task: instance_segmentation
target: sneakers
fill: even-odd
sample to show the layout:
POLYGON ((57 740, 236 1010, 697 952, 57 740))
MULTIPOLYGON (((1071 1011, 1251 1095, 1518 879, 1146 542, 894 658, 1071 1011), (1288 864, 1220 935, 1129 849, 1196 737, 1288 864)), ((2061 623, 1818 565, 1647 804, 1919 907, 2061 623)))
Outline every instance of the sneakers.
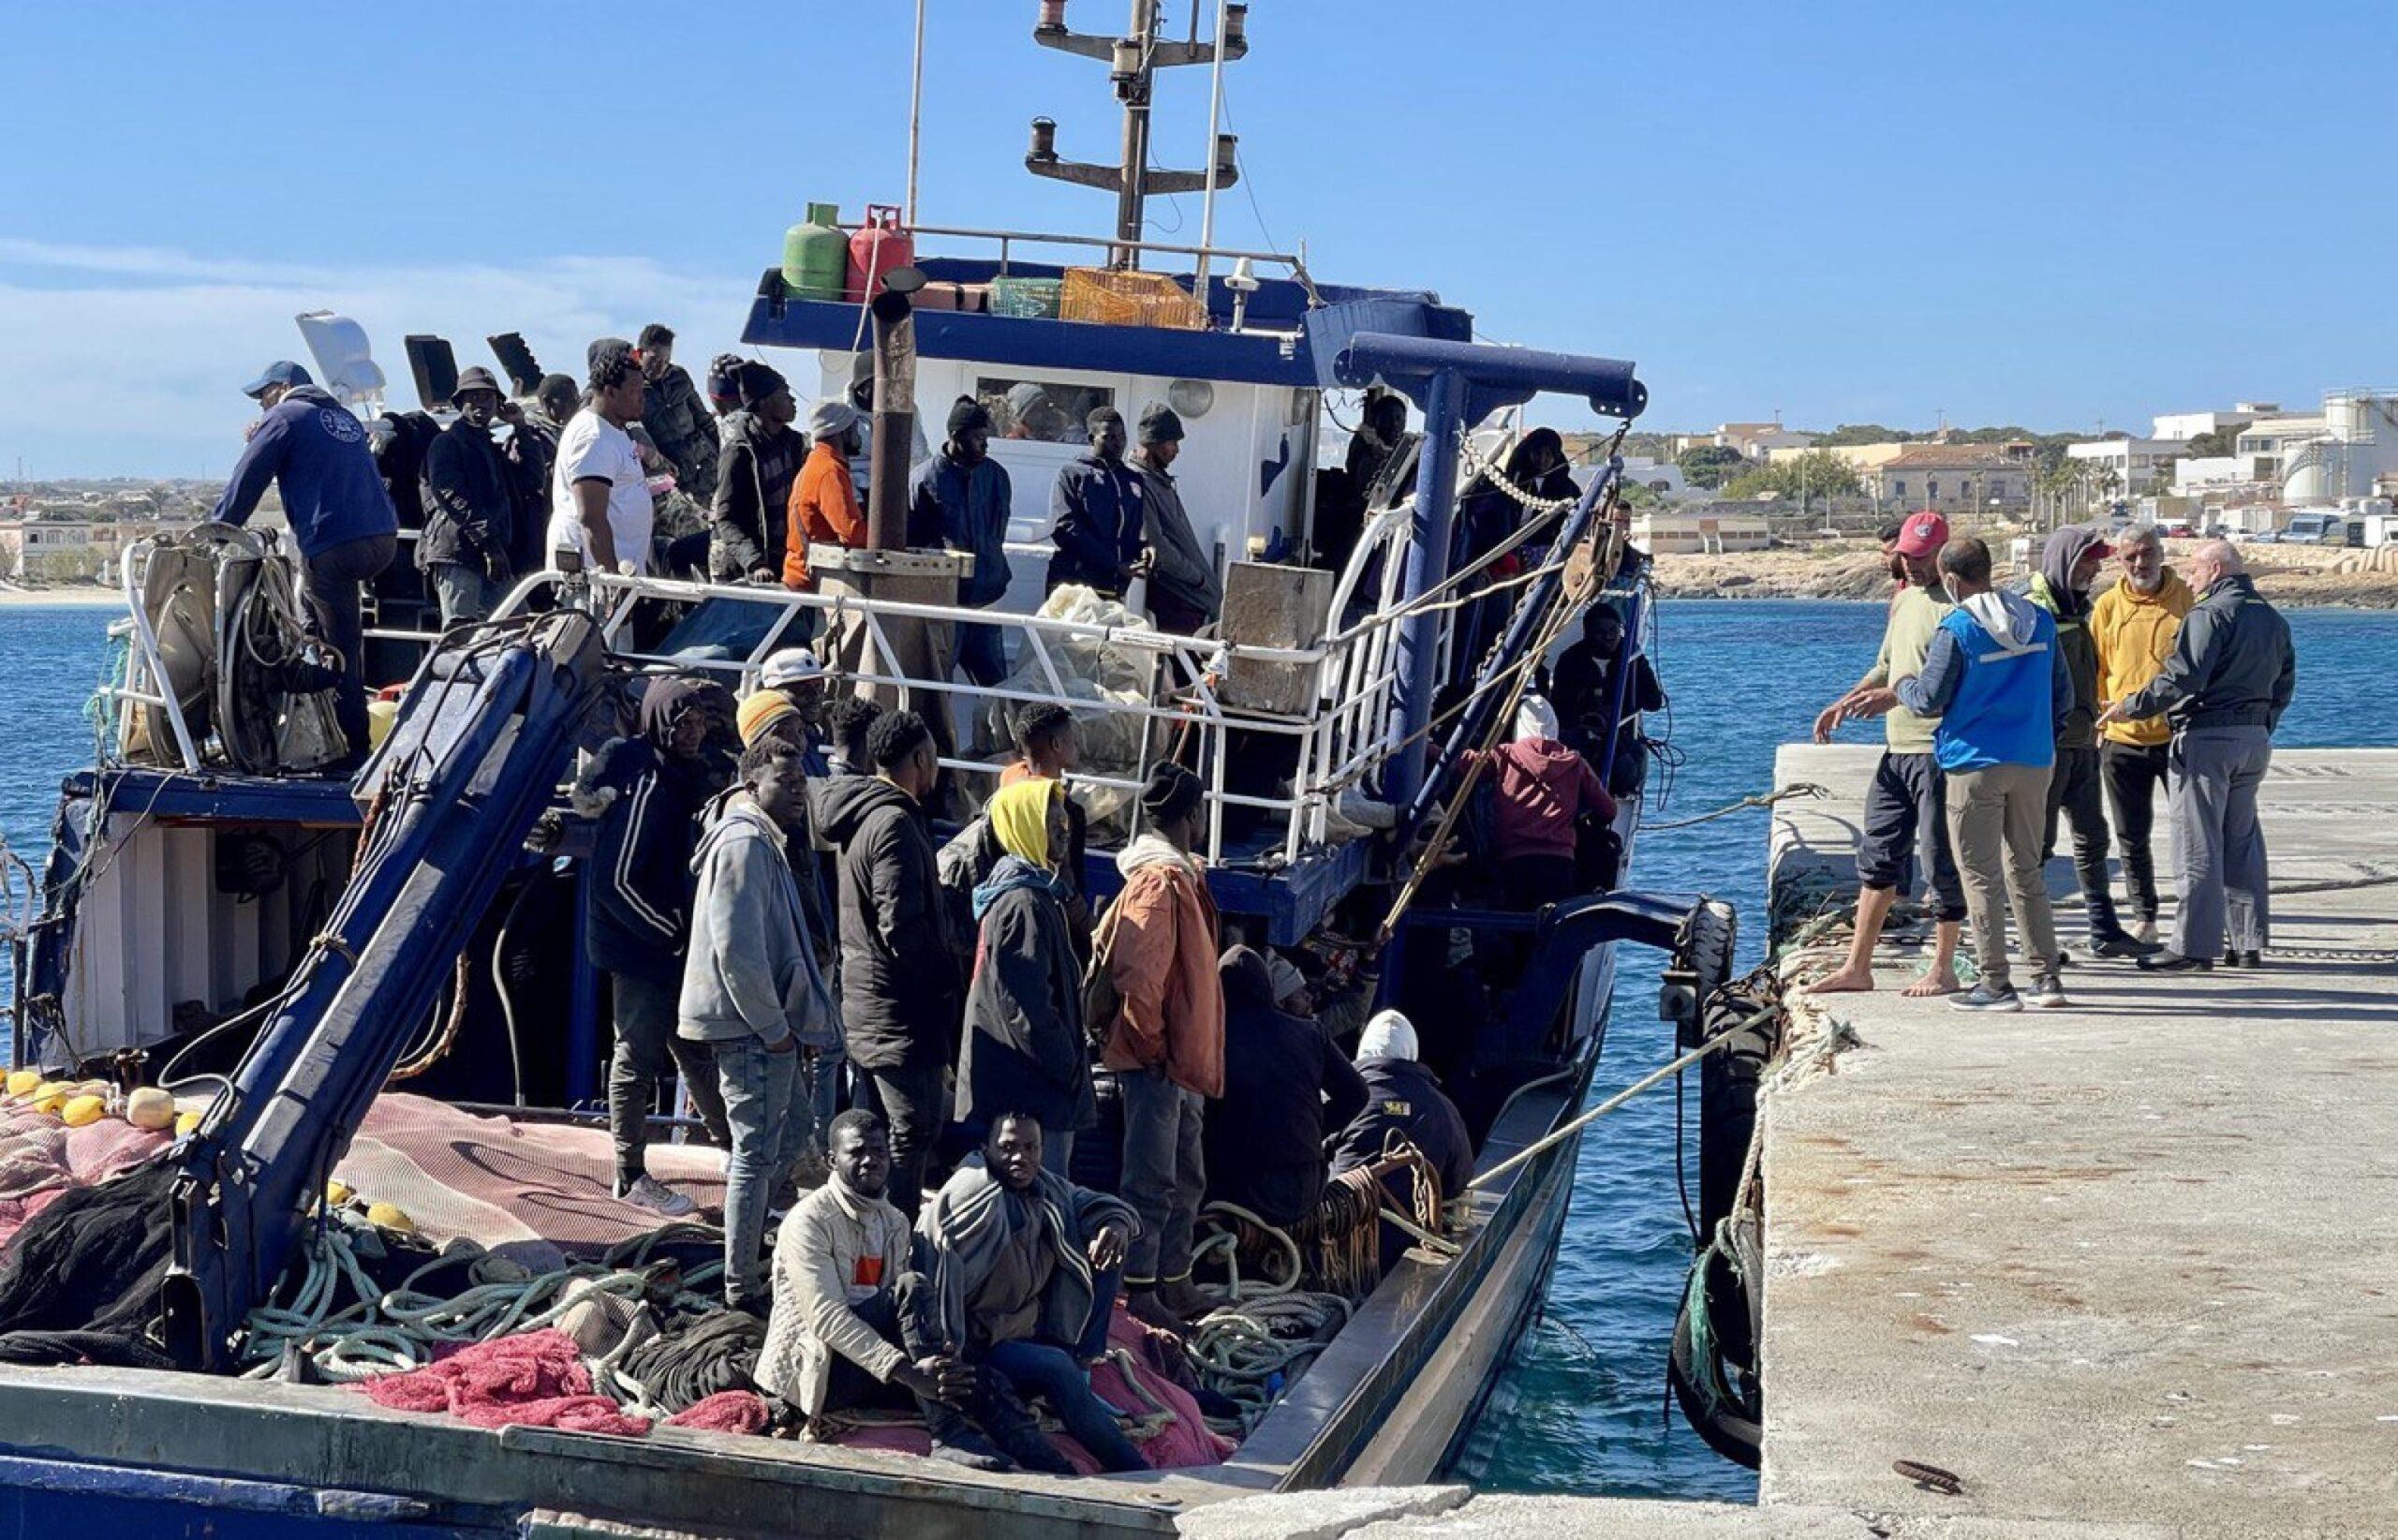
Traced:
POLYGON ((2090 952, 2093 956, 2107 959, 2133 959, 2154 955, 2163 949, 2154 941, 2143 941, 2131 933, 2119 932, 2113 935, 2094 942, 2090 952))
POLYGON ((670 1188, 644 1173, 629 1184, 619 1179, 614 1188, 614 1196, 620 1201, 629 1203, 668 1218, 681 1218, 696 1212, 698 1205, 691 1198, 670 1188))
POLYGON ((2260 953, 2255 950, 2243 950, 2227 946, 2220 966, 2228 970, 2237 969, 2252 970, 2260 969, 2262 965, 2260 953))
POLYGON ((1948 997, 1947 1003, 1954 1009, 1976 1012, 2005 1013, 2020 1012, 2022 1008, 2021 999, 2012 987, 1995 988, 1985 982, 1976 984, 1970 990, 1948 997))
POLYGON ((2161 951, 2154 955, 2139 958, 2136 965, 2143 971, 2157 972, 2210 971, 2214 965, 2207 959, 2185 956, 2170 951, 2161 951))
POLYGON ((2037 1008, 2053 1009, 2065 1007, 2068 1003, 2060 976, 2053 973, 2044 973, 2036 977, 2028 997, 2029 1003, 2037 1008))

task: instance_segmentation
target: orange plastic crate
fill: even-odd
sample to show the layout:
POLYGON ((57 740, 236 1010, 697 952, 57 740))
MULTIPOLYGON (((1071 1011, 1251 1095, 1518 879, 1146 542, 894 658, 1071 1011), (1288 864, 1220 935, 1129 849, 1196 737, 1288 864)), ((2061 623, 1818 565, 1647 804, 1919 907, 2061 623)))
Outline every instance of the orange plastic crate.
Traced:
POLYGON ((1206 327, 1206 315, 1196 300, 1163 274, 1070 267, 1064 274, 1058 314, 1061 319, 1113 325, 1196 330, 1206 327))

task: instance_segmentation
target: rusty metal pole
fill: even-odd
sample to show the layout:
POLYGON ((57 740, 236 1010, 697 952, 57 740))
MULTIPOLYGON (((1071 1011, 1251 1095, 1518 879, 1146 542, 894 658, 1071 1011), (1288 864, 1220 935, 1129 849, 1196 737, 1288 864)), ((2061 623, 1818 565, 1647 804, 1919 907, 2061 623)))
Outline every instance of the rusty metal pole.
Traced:
POLYGON ((874 383, 867 509, 867 550, 896 551, 906 549, 908 489, 914 421, 915 352, 911 297, 926 281, 920 270, 910 267, 892 271, 872 302, 874 383))

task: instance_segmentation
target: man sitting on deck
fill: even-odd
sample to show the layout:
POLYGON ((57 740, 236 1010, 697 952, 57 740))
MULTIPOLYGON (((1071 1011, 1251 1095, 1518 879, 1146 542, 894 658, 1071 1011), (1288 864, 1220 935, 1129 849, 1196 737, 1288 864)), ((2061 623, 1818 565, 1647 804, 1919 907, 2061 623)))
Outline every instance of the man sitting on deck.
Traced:
POLYGON ((928 1349, 918 1328, 926 1280, 910 1269, 912 1236, 906 1217, 884 1197, 892 1165, 886 1126, 875 1113, 853 1108, 834 1118, 829 1140, 829 1172, 825 1183, 796 1205, 780 1227, 772 1263, 772 1310, 754 1377, 761 1390, 780 1398, 810 1419, 844 1410, 919 1410, 933 1438, 933 1457, 975 1469, 1003 1470, 1008 1462, 961 1407, 971 1407, 996 1425, 1006 1443, 1046 1445, 1019 1404, 953 1354, 928 1349))
MULTIPOLYGON (((1004 1112, 994 1118, 980 1161, 969 1160, 925 1205, 917 1225, 923 1269, 928 1281, 926 1336, 968 1362, 999 1372, 1022 1395, 1045 1399, 1070 1433, 1110 1473, 1150 1469, 1088 1381, 1088 1368, 1104 1356, 1113 1307, 1136 1220, 1121 1199, 1075 1186, 1043 1166, 1043 1133, 1037 1118, 1004 1112)), ((1010 1447, 1009 1453, 1033 1469, 1072 1474, 1063 1457, 1010 1447)))
POLYGON ((1873 990, 1873 953, 1919 847, 1929 844, 1935 922, 1933 956, 1925 973, 1902 992, 1912 999, 1949 995, 1961 990, 1953 964, 1966 906, 1945 821, 1946 787, 1932 749, 1937 721, 1901 708, 1888 687, 1892 677, 1919 672, 1926 650, 1948 606, 1937 568, 1938 554, 1949 537, 1946 518, 1930 511, 1910 516, 1900 528, 1894 550, 1909 583, 1889 603, 1881 650, 1873 666, 1848 693, 1823 710, 1814 722, 1813 741, 1827 744, 1842 721, 1883 715, 1887 744, 1869 788, 1856 864, 1860 886, 1848 959, 1838 970, 1808 986, 1812 994, 1873 990))
POLYGON ((1245 1208, 1270 1225, 1288 1228, 1313 1211, 1325 1185, 1325 1138, 1345 1128, 1367 1105, 1366 1087, 1355 1070, 1313 1019, 1290 1010, 1291 1001, 1305 1002, 1305 981, 1295 967, 1241 944, 1226 950, 1220 965, 1225 1006, 1225 1080, 1223 1093, 1206 1116, 1205 1143, 1208 1197, 1245 1208))
MULTIPOLYGON (((1418 1037, 1409 1018, 1395 1010, 1378 1012, 1362 1032, 1354 1060, 1367 1095, 1364 1106, 1340 1134, 1330 1162, 1335 1174, 1382 1161, 1395 1135, 1421 1150, 1438 1177, 1443 1202, 1458 1197, 1473 1172, 1473 1148, 1463 1117, 1431 1071, 1418 1061, 1418 1037)), ((1413 1180, 1406 1172, 1387 1174, 1382 1180, 1395 1212, 1413 1213, 1413 1180)), ((1381 1236, 1385 1270, 1412 1241, 1412 1237, 1386 1222, 1381 1236)))

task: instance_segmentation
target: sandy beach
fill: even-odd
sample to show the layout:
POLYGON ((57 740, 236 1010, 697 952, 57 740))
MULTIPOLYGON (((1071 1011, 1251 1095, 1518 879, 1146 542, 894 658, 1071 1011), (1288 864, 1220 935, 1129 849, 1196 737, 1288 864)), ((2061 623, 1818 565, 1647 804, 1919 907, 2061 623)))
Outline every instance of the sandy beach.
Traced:
POLYGON ((25 588, 0 584, 0 609, 49 607, 100 608, 123 609, 123 595, 116 589, 91 585, 81 585, 37 588, 25 588))

